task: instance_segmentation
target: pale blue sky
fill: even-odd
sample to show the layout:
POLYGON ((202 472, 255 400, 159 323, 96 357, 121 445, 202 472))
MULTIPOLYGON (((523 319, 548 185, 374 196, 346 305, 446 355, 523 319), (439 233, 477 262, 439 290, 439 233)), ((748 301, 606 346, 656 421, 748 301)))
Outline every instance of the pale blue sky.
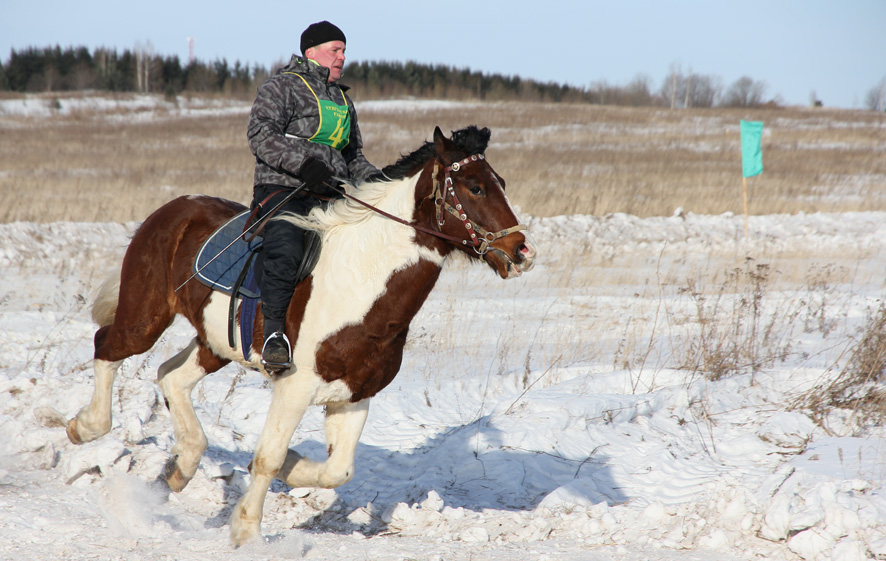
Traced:
POLYGON ((297 51, 301 31, 312 22, 327 19, 340 26, 348 37, 348 60, 418 61, 582 86, 601 81, 624 86, 639 74, 647 75, 657 91, 672 65, 678 64, 684 73, 692 72, 720 77, 726 87, 744 74, 767 84, 766 98, 778 96, 787 104, 807 105, 813 90, 826 106, 861 107, 869 90, 886 78, 886 0, 747 0, 738 2, 687 0, 488 1, 352 0, 306 3, 280 0, 154 1, 136 4, 117 0, 3 0, 0 22, 0 58, 7 63, 11 49, 52 46, 115 47, 120 51, 149 43, 157 55, 178 55, 184 63, 188 56, 187 37, 195 38, 196 57, 204 61, 219 59, 270 66, 297 51))

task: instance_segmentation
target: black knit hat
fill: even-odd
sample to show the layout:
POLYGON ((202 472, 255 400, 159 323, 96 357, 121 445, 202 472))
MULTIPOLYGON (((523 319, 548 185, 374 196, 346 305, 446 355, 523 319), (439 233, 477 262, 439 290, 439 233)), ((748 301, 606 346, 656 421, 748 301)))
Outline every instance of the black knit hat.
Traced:
POLYGON ((346 39, 344 33, 335 25, 327 21, 322 21, 310 25, 304 31, 301 36, 300 47, 303 55, 309 48, 331 41, 339 40, 346 43, 346 39))

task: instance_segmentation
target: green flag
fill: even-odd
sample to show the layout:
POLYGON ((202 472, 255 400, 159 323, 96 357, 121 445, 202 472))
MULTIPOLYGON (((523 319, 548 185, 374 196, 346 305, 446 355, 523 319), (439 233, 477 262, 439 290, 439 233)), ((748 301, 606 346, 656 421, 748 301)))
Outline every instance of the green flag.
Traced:
POLYGON ((742 159, 743 177, 751 177, 760 174, 763 170, 761 141, 763 129, 763 122, 756 121, 751 122, 740 120, 741 137, 742 159))

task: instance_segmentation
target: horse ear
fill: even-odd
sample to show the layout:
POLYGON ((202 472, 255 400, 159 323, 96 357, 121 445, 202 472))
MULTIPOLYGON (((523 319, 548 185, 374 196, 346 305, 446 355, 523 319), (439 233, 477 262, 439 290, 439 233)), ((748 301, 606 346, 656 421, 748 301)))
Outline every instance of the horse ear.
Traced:
POLYGON ((451 141, 444 136, 439 126, 436 126, 434 133, 434 141, 435 149, 438 155, 444 158, 447 158, 450 151, 451 151, 452 145, 451 141))

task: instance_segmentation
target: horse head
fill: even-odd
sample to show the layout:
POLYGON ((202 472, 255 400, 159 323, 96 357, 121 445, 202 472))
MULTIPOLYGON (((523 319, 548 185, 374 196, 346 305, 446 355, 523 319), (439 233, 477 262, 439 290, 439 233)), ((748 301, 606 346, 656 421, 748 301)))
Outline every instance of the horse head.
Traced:
POLYGON ((484 156, 491 133, 488 129, 471 126, 453 133, 451 139, 444 136, 439 127, 434 130, 433 155, 421 176, 429 178, 430 190, 426 181, 418 181, 416 195, 423 197, 417 215, 418 222, 428 223, 452 242, 451 246, 475 258, 482 259, 504 279, 516 277, 533 268, 537 250, 525 226, 520 223, 505 193, 505 181, 492 167, 484 156))

